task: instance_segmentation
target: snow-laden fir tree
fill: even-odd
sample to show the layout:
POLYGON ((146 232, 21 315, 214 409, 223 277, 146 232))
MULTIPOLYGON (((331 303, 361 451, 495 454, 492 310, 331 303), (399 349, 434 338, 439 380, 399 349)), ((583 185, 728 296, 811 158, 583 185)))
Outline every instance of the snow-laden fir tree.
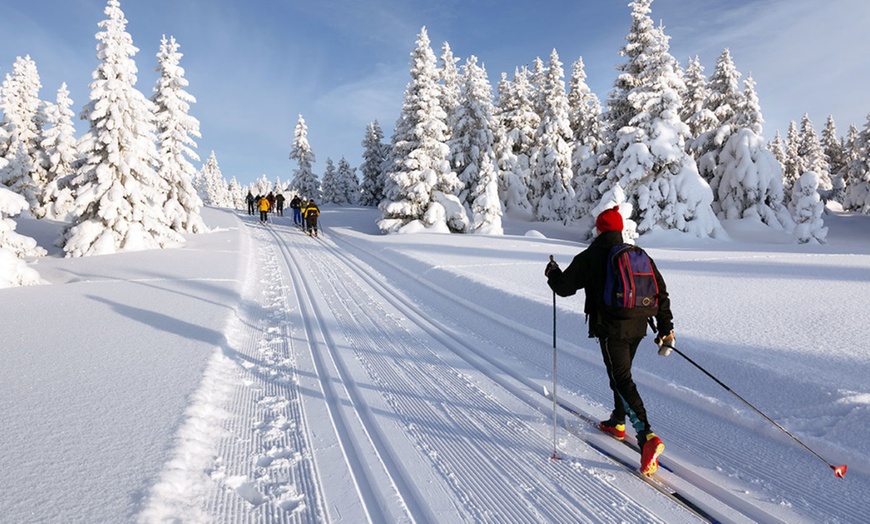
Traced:
POLYGON ((497 159, 500 172, 499 192, 505 211, 521 218, 532 218, 532 208, 529 198, 529 189, 531 178, 531 162, 535 141, 535 134, 540 122, 540 116, 535 112, 532 99, 533 93, 527 69, 515 69, 513 80, 508 83, 505 78, 499 84, 499 95, 496 113, 499 124, 496 135, 497 159))
POLYGON ((172 229, 162 207, 169 189, 167 183, 156 173, 157 155, 153 104, 135 87, 137 70, 133 57, 138 51, 126 29, 127 22, 117 0, 108 0, 105 14, 109 17, 98 25, 103 30, 96 34, 99 64, 93 74, 90 86, 90 101, 80 116, 89 123, 89 129, 79 142, 79 151, 82 158, 72 185, 76 198, 73 223, 62 232, 63 247, 67 256, 82 256, 175 246, 184 243, 183 237, 172 229))
POLYGON ((857 137, 850 140, 852 144, 851 151, 851 160, 846 167, 847 181, 843 205, 844 209, 857 211, 864 214, 870 214, 870 113, 868 113, 865 125, 857 137))
POLYGON ((335 164, 331 158, 327 157, 323 174, 321 178, 321 183, 320 187, 322 196, 323 203, 336 203, 337 195, 337 172, 335 164))
POLYGON ((227 186, 229 200, 232 209, 238 209, 243 210, 247 208, 245 198, 246 194, 242 187, 237 180, 235 176, 233 176, 227 186))
POLYGON ((411 233, 421 231, 448 232, 465 232, 469 226, 467 214, 455 193, 462 185, 450 167, 448 159, 449 155, 447 117, 441 105, 442 90, 438 82, 439 74, 425 26, 418 36, 415 48, 411 55, 410 81, 405 92, 403 106, 393 134, 391 151, 392 163, 389 168, 386 198, 378 205, 383 214, 377 225, 384 233, 411 233))
MULTIPOLYGON (((46 252, 38 247, 35 240, 15 232, 16 222, 9 217, 17 215, 28 208, 28 203, 24 197, 5 188, 0 185, 0 288, 40 284, 40 279, 38 273, 27 265, 23 258, 30 256, 43 256, 46 252)), ((0 168, 6 167, 6 160, 0 157, 0 168)))
POLYGON ((460 104, 457 110, 451 145, 454 155, 454 166, 463 185, 459 195, 460 201, 471 209, 472 219, 471 231, 476 233, 491 234, 502 234, 501 218, 503 213, 498 191, 498 176, 493 147, 495 120, 493 116, 492 90, 484 67, 478 64, 477 57, 472 55, 464 63, 461 80, 460 104))
POLYGON ((623 53, 633 65, 626 64, 622 69, 627 75, 630 71, 635 79, 624 79, 615 86, 618 91, 624 85, 634 85, 627 94, 610 98, 627 102, 616 115, 629 123, 615 132, 616 143, 613 151, 614 167, 607 175, 608 190, 601 201, 613 201, 612 191, 618 186, 636 213, 637 232, 641 234, 657 229, 674 229, 702 237, 725 235, 711 207, 713 196, 710 187, 700 176, 695 161, 684 149, 689 128, 680 119, 680 93, 684 88, 683 80, 676 74, 676 62, 668 51, 668 38, 661 28, 655 28, 649 15, 651 0, 638 0, 631 3, 633 23, 623 53))
POLYGON ((384 134, 378 122, 374 121, 368 124, 365 136, 362 142, 363 152, 363 161, 359 168, 362 176, 359 204, 363 206, 377 206, 384 197, 384 186, 389 148, 388 144, 383 143, 384 134))
POLYGON ((40 194, 40 205, 32 211, 35 217, 45 216, 50 219, 67 220, 74 207, 74 196, 69 187, 70 182, 75 171, 73 166, 78 157, 73 119, 74 113, 71 108, 72 103, 67 86, 63 83, 57 93, 56 102, 45 106, 46 127, 44 129, 41 144, 44 155, 46 182, 40 194))
POLYGON ((458 196, 463 205, 470 206, 474 198, 473 193, 477 185, 484 163, 488 163, 487 168, 493 170, 494 155, 492 148, 494 140, 492 130, 494 125, 491 87, 487 79, 485 69, 477 63, 477 56, 471 55, 462 68, 459 103, 455 111, 454 123, 450 143, 453 168, 462 183, 458 196))
POLYGON ((257 189, 256 194, 264 196, 268 195, 269 192, 272 191, 272 184, 264 172, 256 181, 256 187, 257 189))
POLYGON ((442 53, 440 57, 439 78, 441 86, 441 106, 447 116, 446 121, 447 125, 448 141, 451 137, 450 134, 455 127, 456 112, 460 104, 460 97, 461 81, 459 69, 457 65, 459 58, 454 57, 448 42, 444 42, 442 46, 442 53))
POLYGON ((705 117, 705 122, 711 126, 709 130, 697 136, 690 145, 690 150, 694 152, 700 174, 709 184, 714 193, 713 209, 718 211, 718 177, 721 172, 717 167, 720 161, 719 156, 726 143, 739 127, 734 121, 735 115, 745 102, 743 93, 740 89, 739 82, 741 75, 737 70, 731 57, 729 49, 725 49, 717 60, 716 67, 709 81, 709 94, 704 106, 715 118, 716 122, 709 121, 709 114, 705 117))
POLYGON ((844 141, 839 137, 835 121, 832 115, 828 115, 825 126, 822 132, 821 141, 825 157, 828 163, 829 170, 832 176, 838 175, 846 164, 845 157, 846 155, 844 141))
POLYGON ((573 133, 573 145, 572 168, 574 176, 572 181, 576 197, 574 218, 583 218, 599 201, 601 196, 598 190, 597 169, 597 157, 602 145, 601 103, 586 83, 587 76, 582 58, 578 58, 572 67, 568 96, 570 125, 573 133))
POLYGON ((819 183, 819 176, 815 173, 810 171, 802 174, 794 184, 791 200, 791 207, 795 223, 794 236, 800 244, 810 243, 826 243, 825 239, 828 231, 823 222, 824 205, 818 193, 819 183))
POLYGON ((214 151, 212 150, 207 160, 201 168, 195 179, 198 194, 206 206, 214 207, 230 207, 229 198, 229 190, 221 171, 214 151))
POLYGON ((354 205, 358 203, 360 191, 359 186, 359 181, 356 174, 356 168, 353 168, 343 156, 339 161, 337 169, 336 180, 336 196, 335 203, 342 205, 354 205))
POLYGON ((797 126, 796 121, 790 121, 786 136, 784 147, 783 178, 784 201, 787 205, 790 201, 792 192, 793 185, 803 172, 799 151, 800 137, 797 126))
POLYGON ((0 184, 25 197, 31 210, 40 208, 40 194, 46 181, 43 156, 40 144, 44 122, 43 103, 39 98, 41 83, 35 62, 28 56, 17 58, 13 66, 12 73, 7 75, 0 89, 0 109, 4 115, 0 125, 3 131, 0 135, 0 156, 8 161, 0 170, 0 184))
POLYGON ((542 221, 559 221, 566 223, 573 219, 575 194, 573 186, 572 155, 573 133, 570 126, 568 101, 564 83, 564 72, 555 48, 551 54, 541 92, 542 107, 541 120, 535 135, 537 146, 532 159, 531 172, 530 198, 533 208, 535 219, 542 221))
POLYGON ((717 193, 720 219, 749 219, 759 221, 778 229, 792 230, 793 226, 790 213, 783 202, 782 168, 774 154, 767 149, 763 137, 763 119, 755 90, 755 84, 751 76, 745 80, 744 103, 736 111, 732 119, 735 130, 719 153, 716 176, 719 182, 717 193))
POLYGON ((820 139, 808 114, 806 112, 802 118, 800 126, 800 141, 798 147, 798 155, 800 159, 800 172, 803 173, 810 171, 815 172, 819 177, 819 188, 825 190, 831 189, 830 167, 823 147, 820 139))
POLYGON ((838 203, 844 204, 849 185, 850 185, 853 168, 857 168, 856 174, 860 172, 860 168, 856 163, 862 153, 860 145, 861 139, 861 133, 855 124, 850 124, 849 128, 843 140, 843 151, 842 166, 839 171, 839 179, 842 185, 840 198, 836 199, 838 203))
POLYGON ((715 114, 707 106, 707 101, 710 97, 711 91, 704 73, 704 67, 700 64, 700 57, 696 56, 689 60, 684 76, 686 90, 683 100, 683 106, 681 110, 681 118, 688 126, 691 139, 687 141, 689 152, 694 155, 698 152, 691 150, 694 138, 702 136, 718 126, 719 121, 715 114))
POLYGON ((301 113, 294 131, 294 139, 289 158, 297 161, 297 167, 294 171, 292 180, 289 189, 307 200, 319 200, 321 196, 320 184, 317 176, 313 171, 313 165, 315 157, 307 138, 307 126, 301 113))
POLYGON ((182 54, 174 37, 167 39, 163 36, 157 57, 158 63, 156 70, 159 74, 152 99, 155 106, 158 146, 158 173, 168 184, 169 188, 163 207, 164 213, 175 231, 182 233, 201 233, 209 231, 200 214, 203 203, 192 184, 197 170, 190 161, 200 161, 195 151, 196 145, 195 138, 201 137, 198 120, 189 113, 191 104, 197 100, 184 90, 189 84, 180 65, 182 54))
POLYGON ((272 189, 272 192, 276 195, 285 193, 285 187, 282 183, 280 179, 280 176, 276 176, 272 189))

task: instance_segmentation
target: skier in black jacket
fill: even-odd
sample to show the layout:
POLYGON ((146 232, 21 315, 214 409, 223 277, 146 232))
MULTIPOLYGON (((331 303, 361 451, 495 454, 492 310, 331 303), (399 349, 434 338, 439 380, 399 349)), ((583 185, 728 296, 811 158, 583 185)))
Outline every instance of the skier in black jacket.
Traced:
MULTIPOLYGON (((616 206, 601 213, 596 220, 596 229, 600 232, 587 249, 576 255, 564 273, 554 261, 549 263, 545 271, 550 288, 558 295, 564 297, 573 295, 580 289, 585 289, 585 306, 590 338, 598 338, 614 399, 614 408, 609 419, 598 424, 600 429, 620 440, 625 436, 625 416, 628 415, 637 434, 637 441, 642 451, 641 472, 649 476, 656 471, 658 457, 664 449, 661 439, 652 432, 643 403, 631 374, 631 366, 638 347, 647 330, 646 318, 618 319, 608 314, 604 306, 604 293, 607 259, 612 247, 623 243, 623 219, 616 206)), ((659 308, 656 317, 658 328, 658 339, 669 345, 674 344, 673 319, 670 309, 670 302, 662 276, 653 263, 654 272, 659 291, 659 308)))

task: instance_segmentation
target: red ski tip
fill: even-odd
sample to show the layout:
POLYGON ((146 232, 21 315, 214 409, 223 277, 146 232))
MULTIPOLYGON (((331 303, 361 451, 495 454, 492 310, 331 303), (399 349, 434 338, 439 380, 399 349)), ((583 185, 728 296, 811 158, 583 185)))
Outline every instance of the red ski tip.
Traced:
POLYGON ((844 465, 835 466, 831 465, 831 469, 833 470, 836 477, 839 478, 843 478, 847 472, 848 466, 844 464, 844 465))

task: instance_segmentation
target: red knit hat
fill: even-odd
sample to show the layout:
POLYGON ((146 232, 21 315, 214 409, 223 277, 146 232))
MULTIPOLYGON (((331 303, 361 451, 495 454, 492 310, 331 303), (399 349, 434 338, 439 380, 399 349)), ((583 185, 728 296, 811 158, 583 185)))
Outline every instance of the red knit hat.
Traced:
POLYGON ((621 214, 620 214, 618 206, 614 206, 613 208, 605 210, 597 217, 595 225, 600 234, 609 231, 623 231, 623 219, 621 214))

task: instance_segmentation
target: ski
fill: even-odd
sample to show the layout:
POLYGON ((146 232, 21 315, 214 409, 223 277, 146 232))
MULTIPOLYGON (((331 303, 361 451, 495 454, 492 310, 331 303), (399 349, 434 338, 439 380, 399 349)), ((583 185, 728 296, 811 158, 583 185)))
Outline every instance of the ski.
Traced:
MULTIPOLYGON (((712 523, 720 523, 718 519, 673 488, 655 474, 649 476, 642 474, 636 465, 611 452, 587 438, 570 426, 565 425, 564 429, 613 462, 623 467, 640 479, 664 495, 705 521, 712 523)), ((563 403, 557 399, 556 403, 558 407, 566 411, 578 419, 594 427, 596 431, 601 432, 598 426, 598 421, 578 411, 572 407, 563 403)), ((621 443, 636 452, 640 453, 639 447, 625 440, 621 441, 613 440, 621 443)), ((553 395, 544 387, 544 396, 552 401, 553 395)), ((659 467, 669 471, 673 471, 663 465, 659 463, 659 467)))

